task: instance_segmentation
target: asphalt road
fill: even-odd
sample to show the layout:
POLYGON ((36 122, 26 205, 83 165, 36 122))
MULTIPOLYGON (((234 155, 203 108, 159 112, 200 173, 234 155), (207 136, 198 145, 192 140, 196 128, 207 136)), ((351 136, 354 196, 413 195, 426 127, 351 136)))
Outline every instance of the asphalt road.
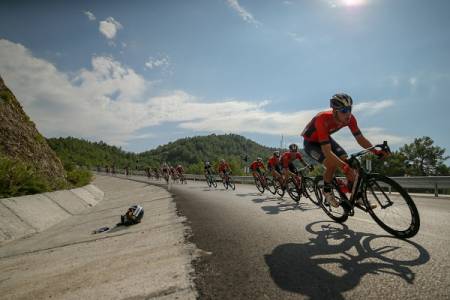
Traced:
POLYGON ((190 182, 186 185, 172 184, 169 191, 175 195, 178 212, 187 218, 192 231, 190 241, 204 251, 204 255, 194 263, 196 288, 201 299, 450 299, 450 200, 414 197, 421 219, 421 229, 415 237, 409 240, 399 240, 384 232, 368 215, 359 211, 343 225, 332 222, 321 209, 303 199, 298 206, 286 196, 282 200, 267 193, 262 195, 252 185, 237 185, 236 191, 225 190, 221 185, 216 189, 207 187, 204 182, 190 182))

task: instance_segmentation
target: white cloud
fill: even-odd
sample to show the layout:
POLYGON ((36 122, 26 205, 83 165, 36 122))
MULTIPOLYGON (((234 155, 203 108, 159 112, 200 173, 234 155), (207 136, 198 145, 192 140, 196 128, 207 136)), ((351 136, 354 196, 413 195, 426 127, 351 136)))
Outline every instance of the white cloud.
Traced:
POLYGON ((299 34, 293 32, 289 32, 288 35, 290 37, 295 41, 299 43, 302 43, 306 41, 306 38, 303 36, 302 36, 299 34))
POLYGON ((227 0, 227 2, 231 8, 237 12, 243 20, 251 24, 258 26, 262 24, 254 18, 253 15, 244 8, 239 4, 238 0, 227 0))
MULTIPOLYGON (((0 40, 0 74, 15 94, 40 131, 47 137, 72 136, 102 141, 119 146, 125 145, 128 140, 150 138, 154 136, 143 131, 150 127, 164 124, 166 122, 174 122, 181 130, 224 133, 255 133, 291 136, 297 137, 306 125, 322 108, 304 111, 276 112, 268 108, 270 101, 256 101, 229 99, 214 101, 204 101, 183 91, 171 91, 159 96, 148 97, 152 84, 133 70, 110 57, 100 56, 93 57, 89 68, 84 68, 69 75, 60 71, 52 64, 45 60, 34 57, 24 46, 5 40, 0 40)), ((381 101, 365 102, 355 105, 355 111, 373 114, 394 104, 390 99, 381 101)))
POLYGON ((415 77, 411 77, 409 80, 410 85, 412 86, 416 86, 417 82, 417 78, 415 77))
POLYGON ((394 105, 394 101, 392 100, 387 99, 385 100, 366 102, 362 102, 354 105, 354 112, 360 112, 367 115, 372 115, 377 113, 385 109, 394 105))
POLYGON ((105 21, 100 21, 99 25, 99 29, 102 34, 107 38, 110 39, 114 39, 118 31, 119 30, 123 28, 123 26, 117 21, 112 17, 108 17, 105 21))
POLYGON ((94 14, 92 12, 88 11, 84 11, 84 13, 88 18, 91 22, 92 21, 96 20, 96 18, 94 14))
MULTIPOLYGON (((367 128, 361 127, 361 131, 366 138, 374 144, 382 144, 386 140, 391 148, 395 146, 401 146, 405 144, 405 143, 409 143, 412 139, 409 137, 402 136, 398 136, 388 133, 385 129, 377 127, 371 127, 367 128)), ((362 150, 361 146, 357 143, 355 139, 351 134, 349 130, 342 130, 332 136, 346 151, 350 152, 354 152, 362 150)))
POLYGON ((168 56, 162 56, 158 58, 153 57, 149 57, 149 58, 145 64, 145 67, 149 69, 162 68, 167 68, 168 65, 169 67, 170 61, 168 56))

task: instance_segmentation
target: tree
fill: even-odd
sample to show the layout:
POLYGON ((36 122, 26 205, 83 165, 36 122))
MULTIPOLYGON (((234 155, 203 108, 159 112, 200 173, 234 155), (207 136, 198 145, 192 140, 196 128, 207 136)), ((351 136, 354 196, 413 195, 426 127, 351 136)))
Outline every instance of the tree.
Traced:
POLYGON ((428 176, 431 175, 441 175, 441 172, 448 172, 448 168, 442 163, 450 156, 444 156, 445 149, 438 146, 433 146, 434 141, 429 137, 425 136, 420 138, 416 138, 413 143, 408 145, 406 144, 398 150, 405 156, 405 161, 407 165, 407 169, 406 172, 410 175, 428 176))

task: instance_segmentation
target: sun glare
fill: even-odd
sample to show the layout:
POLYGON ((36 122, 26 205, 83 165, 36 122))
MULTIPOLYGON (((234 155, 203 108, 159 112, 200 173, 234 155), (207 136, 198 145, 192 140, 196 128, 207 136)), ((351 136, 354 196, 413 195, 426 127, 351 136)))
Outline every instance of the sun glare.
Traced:
POLYGON ((355 6, 364 5, 366 2, 366 0, 342 0, 343 5, 348 6, 355 6))

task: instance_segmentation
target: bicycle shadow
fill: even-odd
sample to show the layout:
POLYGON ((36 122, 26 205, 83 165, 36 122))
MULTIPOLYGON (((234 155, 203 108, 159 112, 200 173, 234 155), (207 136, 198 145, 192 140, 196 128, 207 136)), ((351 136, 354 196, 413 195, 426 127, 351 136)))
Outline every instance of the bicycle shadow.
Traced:
POLYGON ((254 198, 253 197, 252 202, 257 203, 271 202, 276 201, 280 201, 280 197, 275 196, 271 195, 263 195, 259 194, 254 196, 262 196, 258 198, 254 198))
POLYGON ((364 275, 369 274, 386 274, 399 277, 411 285, 414 281, 416 275, 408 266, 415 266, 424 264, 429 261, 430 256, 426 249, 413 241, 397 239, 390 236, 382 236, 365 233, 359 233, 349 230, 347 226, 329 221, 319 221, 306 225, 306 231, 318 235, 305 244, 296 244, 292 243, 279 245, 271 253, 264 256, 265 261, 269 268, 272 279, 281 289, 307 296, 311 299, 344 299, 342 294, 358 286, 364 275), (400 260, 396 257, 401 257, 408 260, 400 260), (335 254, 334 258, 329 256, 335 254))
POLYGON ((259 192, 250 192, 248 193, 239 193, 235 195, 241 197, 254 196, 259 196, 263 195, 259 192))
MULTIPOLYGON (((261 206, 261 209, 267 214, 277 214, 288 211, 295 210, 307 211, 310 210, 316 209, 318 208, 314 205, 309 203, 299 202, 300 203, 292 202, 288 202, 284 203, 282 202, 278 202, 278 205, 273 205, 261 206)), ((279 198, 276 200, 280 200, 279 198)))

